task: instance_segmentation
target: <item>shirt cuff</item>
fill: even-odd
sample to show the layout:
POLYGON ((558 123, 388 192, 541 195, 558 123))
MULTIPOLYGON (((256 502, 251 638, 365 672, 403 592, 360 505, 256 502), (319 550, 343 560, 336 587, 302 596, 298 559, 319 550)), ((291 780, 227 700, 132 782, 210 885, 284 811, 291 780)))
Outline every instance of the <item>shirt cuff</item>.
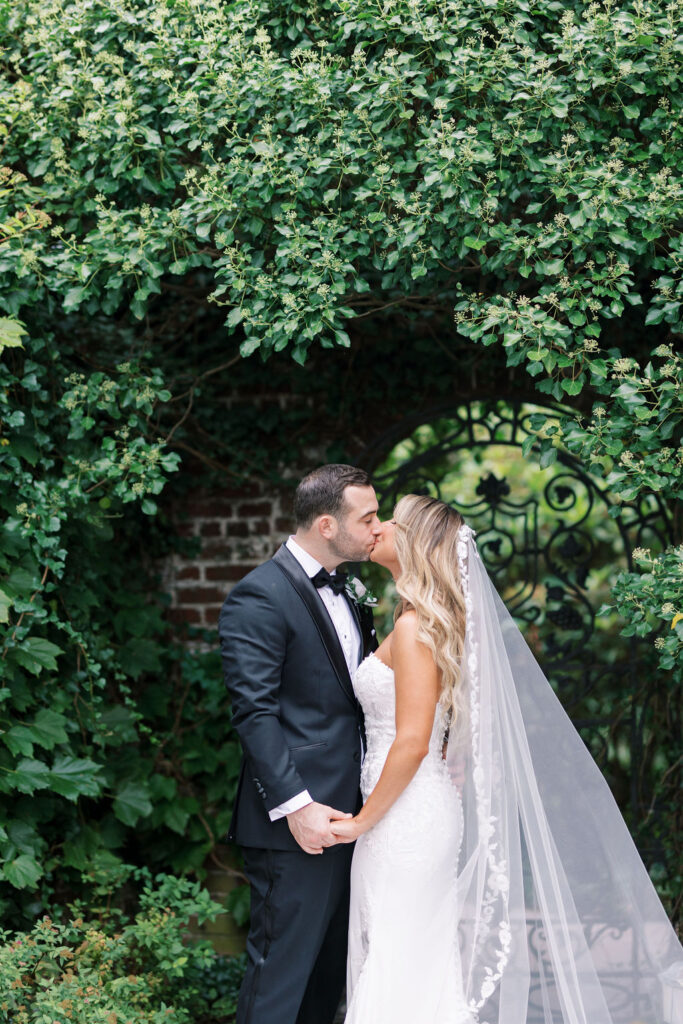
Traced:
POLYGON ((292 813, 313 802, 308 790, 304 790, 287 801, 269 811, 269 817, 272 822, 280 819, 291 813, 292 813))

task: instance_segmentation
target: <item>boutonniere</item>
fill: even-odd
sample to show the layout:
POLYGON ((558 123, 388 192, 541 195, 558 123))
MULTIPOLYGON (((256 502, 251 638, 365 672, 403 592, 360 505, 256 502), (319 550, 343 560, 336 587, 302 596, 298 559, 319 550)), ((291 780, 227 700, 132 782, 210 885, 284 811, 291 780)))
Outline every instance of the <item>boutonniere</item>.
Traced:
POLYGON ((356 577, 349 577, 346 582, 345 587, 347 595, 358 605, 361 606, 375 607, 378 603, 378 598, 356 577))

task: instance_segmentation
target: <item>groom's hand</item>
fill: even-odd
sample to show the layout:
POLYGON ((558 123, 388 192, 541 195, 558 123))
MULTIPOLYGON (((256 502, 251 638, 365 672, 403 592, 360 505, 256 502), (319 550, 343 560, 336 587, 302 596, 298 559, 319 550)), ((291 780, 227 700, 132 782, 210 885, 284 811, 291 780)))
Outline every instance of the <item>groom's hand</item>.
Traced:
POLYGON ((313 802, 287 815, 288 824, 291 832, 298 845, 308 854, 322 854, 323 849, 336 844, 338 840, 331 831, 330 822, 352 817, 350 813, 341 812, 327 805, 313 802))

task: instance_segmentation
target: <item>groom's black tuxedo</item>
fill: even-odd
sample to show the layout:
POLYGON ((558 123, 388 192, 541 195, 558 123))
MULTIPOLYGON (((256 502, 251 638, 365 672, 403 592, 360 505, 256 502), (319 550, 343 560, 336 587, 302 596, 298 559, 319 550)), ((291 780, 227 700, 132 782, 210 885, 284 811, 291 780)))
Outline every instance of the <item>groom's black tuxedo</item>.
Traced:
MULTIPOLYGON (((350 846, 336 846, 319 855, 304 854, 290 833, 286 817, 272 823, 267 813, 307 789, 313 800, 354 814, 360 807, 359 786, 363 724, 339 638, 325 606, 302 566, 284 544, 273 558, 247 575, 230 593, 221 610, 219 628, 226 684, 232 698, 232 721, 245 751, 229 837, 245 848, 245 863, 252 887, 252 924, 248 942, 249 966, 238 1009, 238 1024, 327 1024, 334 1013, 343 982, 350 846)), ((362 638, 363 657, 377 647, 370 609, 349 600, 362 638)))

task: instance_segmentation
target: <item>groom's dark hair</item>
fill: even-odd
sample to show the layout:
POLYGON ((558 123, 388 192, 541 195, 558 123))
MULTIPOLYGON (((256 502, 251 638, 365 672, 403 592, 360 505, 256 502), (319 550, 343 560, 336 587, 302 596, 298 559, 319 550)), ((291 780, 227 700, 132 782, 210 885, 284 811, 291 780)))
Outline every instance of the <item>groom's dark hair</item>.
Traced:
POLYGON ((308 529, 315 519, 322 515, 330 515, 340 518, 344 510, 344 493, 346 488, 350 486, 368 487, 373 485, 369 476, 363 469, 343 464, 326 464, 307 474, 298 485, 294 498, 294 514, 297 527, 308 529))

